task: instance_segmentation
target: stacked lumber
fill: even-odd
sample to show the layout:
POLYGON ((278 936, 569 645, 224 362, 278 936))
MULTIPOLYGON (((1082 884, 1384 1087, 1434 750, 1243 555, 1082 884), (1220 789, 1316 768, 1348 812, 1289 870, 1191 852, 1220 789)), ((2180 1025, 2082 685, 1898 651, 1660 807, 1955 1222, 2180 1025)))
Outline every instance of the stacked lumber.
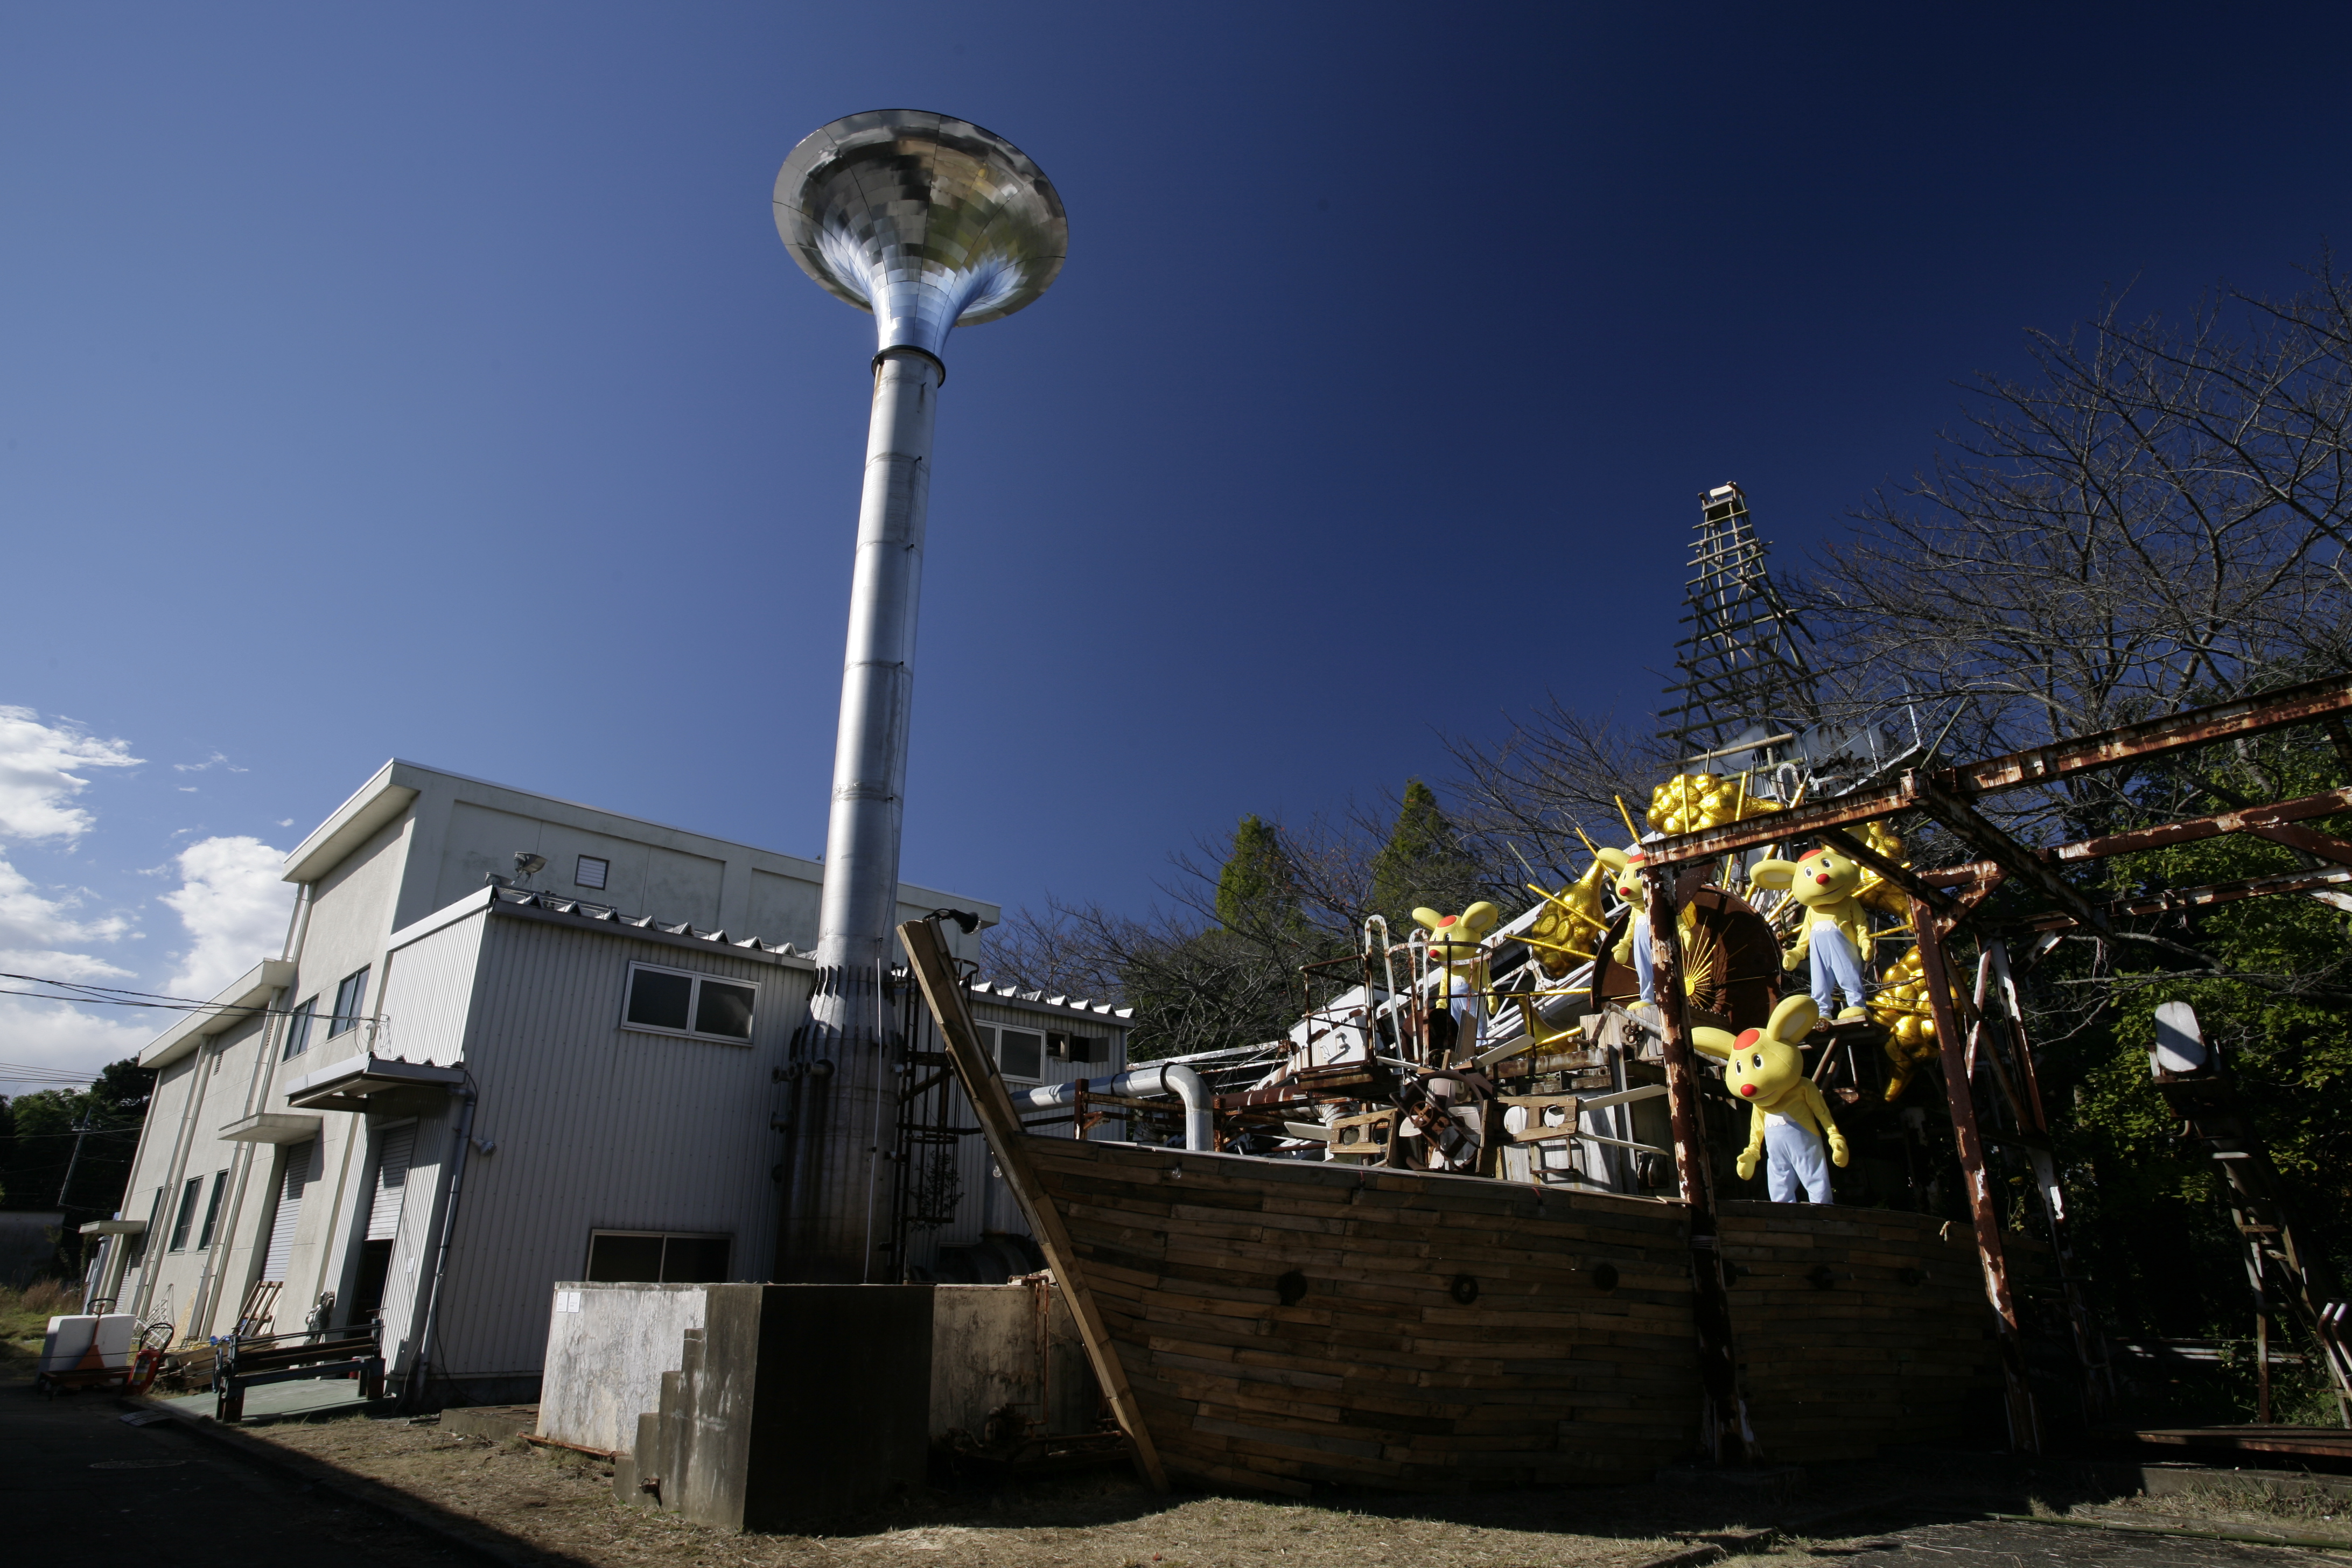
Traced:
POLYGON ((1999 1349, 1970 1227, 1906 1211, 1732 1201, 1718 1207, 1722 1246, 1735 1274, 1731 1294, 1737 1349, 1751 1426, 1770 1461, 1800 1463, 1868 1458, 1884 1444, 1944 1444, 2000 1416, 2001 1382, 1999 1349))
POLYGON ((1202 1484, 1304 1493, 1318 1483, 1434 1490, 1639 1479, 1691 1451, 1698 1407, 1686 1229, 1681 1205, 1654 1200, 1513 1185, 1471 1177, 1024 1137, 1024 1156, 1068 1232, 1076 1261, 1166 1468, 1202 1484))

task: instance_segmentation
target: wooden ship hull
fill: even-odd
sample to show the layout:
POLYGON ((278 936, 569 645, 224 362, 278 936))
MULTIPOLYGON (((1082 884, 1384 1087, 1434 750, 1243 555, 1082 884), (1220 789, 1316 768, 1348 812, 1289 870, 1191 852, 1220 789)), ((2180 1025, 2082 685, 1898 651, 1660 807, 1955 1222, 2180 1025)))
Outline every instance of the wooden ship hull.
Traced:
MULTIPOLYGON (((1687 1210, 1680 1202, 1507 1184, 1473 1176, 1208 1153, 1018 1133, 1012 1153, 1060 1242, 1062 1281, 1095 1320, 1133 1412, 1165 1473, 1200 1485, 1304 1493, 1321 1484, 1425 1490, 1639 1480, 1696 1452, 1702 1437, 1687 1210)), ((1719 1205, 1750 1429, 1767 1460, 1801 1463, 1868 1457, 1885 1445, 1943 1441, 1975 1427, 1999 1433, 2002 1372, 1976 1258, 1967 1228, 1911 1213, 1822 1205, 1732 1202, 1719 1205)))

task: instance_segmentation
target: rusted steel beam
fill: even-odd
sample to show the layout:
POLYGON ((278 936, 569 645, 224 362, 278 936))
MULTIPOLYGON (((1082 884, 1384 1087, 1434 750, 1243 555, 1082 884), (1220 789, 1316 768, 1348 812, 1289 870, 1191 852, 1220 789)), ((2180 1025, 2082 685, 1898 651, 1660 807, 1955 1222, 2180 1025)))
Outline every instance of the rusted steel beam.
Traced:
MULTIPOLYGON (((2255 897, 2305 892, 2352 882, 2352 867, 2330 866, 2221 883, 2170 890, 2146 898, 2114 900, 2102 906, 2110 917, 2148 915, 2212 906, 2255 897)), ((2021 922, 2025 930, 2055 933, 2074 929, 2078 923, 2068 915, 2051 913, 2021 922)))
POLYGON ((2267 826, 2352 811, 2352 786, 2290 801, 2238 809, 2070 843, 2049 852, 2052 858, 2062 863, 2090 860, 2241 832, 2256 831, 2267 826))
POLYGON ((2352 865, 2352 845, 2339 838, 2297 824, 2277 823, 2249 828, 2255 835, 2302 851, 2310 856, 2340 865, 2352 865))
POLYGON ((2291 725, 2352 713, 2352 675, 2338 675, 2230 703, 2210 706, 1979 762, 1954 770, 1953 791, 1966 797, 2052 781, 2195 745, 2255 734, 2291 725))
POLYGON ((2033 849, 2019 842, 1976 810, 1973 805, 1931 782, 1922 784, 1922 805, 1939 823, 2008 874, 2040 891, 2079 922, 2105 931, 2107 927, 2106 915, 2068 882, 2033 849))
POLYGON ((1948 893, 1923 882, 1911 869, 1874 851, 1858 838, 1842 829, 1823 829, 1818 837, 1861 863, 1877 871, 1887 882, 1948 916, 1957 913, 1960 906, 1948 893))
POLYGON ((1944 1075, 1958 1156, 1963 1173, 1988 1301, 1995 1316, 2003 1373, 2011 1447, 2028 1453, 2040 1453, 2042 1444, 2039 1420, 2028 1376, 2021 1326, 2007 1273, 2000 1212, 1991 1188, 1983 1138, 1979 1126, 1973 1084, 1973 1036, 1963 1036, 1953 1002, 1942 927, 1927 904, 1914 900, 1913 914, 1923 979, 1937 1039, 1944 1045, 1937 1063, 1944 1075))
MULTIPOLYGON (((1974 1000, 1979 1029, 1998 1031, 1998 1041, 2005 1043, 2024 1089, 2024 1145, 2051 1240, 2071 1336, 2083 1379, 2085 1412, 2095 1428, 2112 1413, 2116 1390, 2105 1342, 2090 1309, 2084 1269, 2074 1247, 2065 1194, 2052 1145, 2032 1051, 2009 965, 2006 942, 1995 938, 1983 945, 1974 1000)), ((2000 1056, 2000 1043, 1994 1044, 1991 1054, 2000 1056)))
MULTIPOLYGON (((1933 779, 1948 795, 1963 799, 2042 784, 2189 747, 2352 713, 2352 674, 2321 679, 2253 699, 2210 707, 1940 771, 1933 779)), ((1649 847, 1651 863, 1675 866, 1879 819, 1919 805, 1920 773, 1908 773, 1892 783, 1697 832, 1670 837, 1649 847)))
POLYGON ((1646 848, 1647 862, 1663 866, 1685 865, 1790 839, 1817 837, 1824 830, 1845 827, 1889 816, 1917 805, 1916 773, 1907 773, 1888 784, 1693 833, 1670 837, 1646 848))
POLYGON ((1675 1166, 1682 1196, 1687 1208, 1702 1397, 1701 1446, 1714 1463, 1735 1458, 1752 1463, 1759 1456, 1739 1384, 1732 1314, 1706 1142, 1698 1079, 1685 1014, 1679 937, 1671 874, 1654 866, 1645 871, 1654 970, 1675 1166))

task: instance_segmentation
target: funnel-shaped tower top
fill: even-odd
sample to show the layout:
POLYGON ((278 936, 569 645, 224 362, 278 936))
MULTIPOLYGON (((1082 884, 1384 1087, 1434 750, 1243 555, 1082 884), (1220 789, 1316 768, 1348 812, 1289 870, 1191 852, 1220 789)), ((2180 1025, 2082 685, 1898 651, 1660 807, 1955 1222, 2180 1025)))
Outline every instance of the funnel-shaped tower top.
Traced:
POLYGON ((1061 268, 1066 247, 1066 219, 1060 198, 1042 171, 1008 141, 969 122, 922 110, 887 110, 849 115, 813 132, 797 145, 782 165, 774 188, 774 216, 784 243, 803 269, 829 291, 876 314, 880 349, 912 347, 940 358, 951 327, 1008 316, 1041 295, 1061 268))

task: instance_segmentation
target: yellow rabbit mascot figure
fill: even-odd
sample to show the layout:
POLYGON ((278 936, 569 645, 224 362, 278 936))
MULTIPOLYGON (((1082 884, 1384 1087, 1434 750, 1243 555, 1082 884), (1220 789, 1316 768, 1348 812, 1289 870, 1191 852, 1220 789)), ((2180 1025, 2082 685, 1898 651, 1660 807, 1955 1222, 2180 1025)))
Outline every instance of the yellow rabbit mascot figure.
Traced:
POLYGON ((1469 905, 1460 915, 1443 915, 1426 907, 1413 910, 1414 920, 1429 931, 1428 950, 1433 963, 1445 970, 1447 1007, 1457 1040, 1483 1044, 1486 1027, 1486 999, 1489 985, 1483 939, 1501 920, 1498 907, 1481 900, 1469 905))
POLYGON ((1772 858, 1759 861, 1749 874, 1755 887, 1786 889, 1803 909, 1800 931, 1787 956, 1791 965, 1810 960, 1811 994, 1821 1016, 1829 1014, 1833 997, 1843 990, 1846 1005, 1839 1017, 1843 1021, 1866 1016, 1867 984, 1864 977, 1863 955, 1872 951, 1868 912, 1857 894, 1864 870, 1852 858, 1821 847, 1792 862, 1772 858))
POLYGON ((1819 1017, 1813 999, 1801 994, 1782 999, 1763 1029, 1733 1034, 1704 1026, 1692 1029, 1692 1042, 1699 1051, 1724 1061, 1726 1085, 1753 1105, 1750 1140, 1736 1162, 1740 1179, 1751 1178, 1760 1159, 1766 1163, 1769 1196, 1776 1202, 1832 1203, 1828 1166, 1822 1158, 1825 1139, 1829 1163, 1842 1168, 1848 1164, 1849 1149, 1830 1111, 1825 1097, 1805 1074, 1801 1044, 1819 1017))

